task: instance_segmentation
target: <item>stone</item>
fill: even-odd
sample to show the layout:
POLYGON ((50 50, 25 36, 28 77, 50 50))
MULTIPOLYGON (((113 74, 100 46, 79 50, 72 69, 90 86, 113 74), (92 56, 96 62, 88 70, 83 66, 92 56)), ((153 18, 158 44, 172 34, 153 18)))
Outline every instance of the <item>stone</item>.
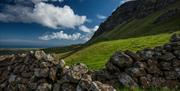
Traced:
POLYGON ((63 83, 67 82, 78 83, 82 77, 82 76, 88 72, 87 66, 85 64, 79 63, 74 65, 73 66, 68 69, 69 68, 64 68, 63 73, 63 78, 62 76, 61 82, 63 83))
POLYGON ((128 67, 132 66, 133 61, 131 57, 126 54, 122 52, 117 52, 114 54, 113 55, 110 59, 110 61, 111 61, 113 65, 115 65, 120 68, 128 67))
POLYGON ((159 59, 163 61, 169 61, 175 59, 173 58, 177 58, 171 53, 170 52, 166 53, 164 55, 160 56, 160 58, 159 59))
POLYGON ((165 83, 168 88, 173 89, 177 89, 177 91, 178 91, 179 87, 180 87, 180 83, 178 81, 174 80, 167 80, 165 83))
POLYGON ((149 88, 151 85, 150 80, 144 76, 142 77, 140 77, 140 83, 143 89, 144 88, 149 88))
POLYGON ((46 53, 43 51, 35 51, 34 57, 35 56, 37 60, 42 60, 46 59, 46 53))
POLYGON ((175 71, 177 75, 178 79, 180 79, 180 66, 179 68, 175 68, 175 71))
POLYGON ((46 60, 51 61, 55 60, 54 59, 49 53, 47 56, 46 54, 46 60))
POLYGON ((174 71, 168 71, 164 72, 166 79, 170 80, 174 80, 177 79, 177 73, 174 71))
POLYGON ((134 87, 138 87, 138 85, 132 78, 132 77, 125 73, 120 73, 118 77, 119 81, 122 86, 134 88, 134 87))
POLYGON ((152 77, 151 80, 151 86, 156 88, 161 87, 163 87, 166 80, 164 78, 160 77, 152 77))
POLYGON ((25 78, 29 78, 32 77, 33 73, 31 72, 23 72, 22 71, 21 76, 25 78))
POLYGON ((126 69, 126 73, 130 74, 132 77, 140 77, 146 75, 146 73, 144 69, 142 68, 138 68, 132 67, 134 68, 130 68, 126 69))
POLYGON ((176 57, 180 60, 180 50, 175 50, 174 53, 176 57))
POLYGON ((137 61, 141 61, 142 59, 139 55, 135 53, 128 50, 126 50, 125 53, 126 54, 132 58, 133 60, 137 61))
POLYGON ((34 75, 37 77, 48 77, 49 73, 49 68, 45 68, 39 69, 41 68, 35 68, 34 71, 34 75))
POLYGON ((102 84, 101 82, 95 81, 96 82, 92 82, 90 89, 90 91, 116 91, 113 87, 106 84, 102 84))
POLYGON ((64 60, 60 60, 59 62, 60 68, 64 68, 65 66, 65 61, 64 60))
POLYGON ((26 86, 22 84, 18 84, 18 91, 29 91, 27 87, 28 86, 26 86))
POLYGON ((1 83, 8 79, 9 75, 8 77, 9 73, 8 71, 3 71, 0 75, 0 83, 1 83))
POLYGON ((80 80, 84 74, 86 74, 88 71, 87 66, 85 64, 79 63, 75 65, 73 65, 70 69, 70 75, 73 79, 77 79, 80 80))
POLYGON ((162 70, 171 70, 172 69, 171 64, 172 63, 166 62, 161 62, 160 65, 162 70))
POLYGON ((17 76, 13 74, 12 73, 9 77, 9 78, 8 82, 11 83, 15 81, 17 76))
POLYGON ((38 84, 36 83, 30 83, 29 86, 29 88, 33 91, 38 87, 38 84))
POLYGON ((50 67, 50 63, 48 62, 41 62, 40 64, 40 68, 45 68, 50 67))
POLYGON ((140 58, 141 57, 145 60, 152 59, 154 54, 154 51, 151 49, 145 49, 138 54, 140 54, 140 58))
POLYGON ((54 68, 50 68, 49 75, 50 79, 53 81, 55 81, 57 79, 56 76, 56 69, 54 68))
POLYGON ((111 63, 112 62, 107 62, 109 63, 106 63, 106 69, 110 72, 114 73, 115 72, 120 72, 120 69, 116 66, 111 63))
POLYGON ((133 66, 139 68, 147 68, 147 66, 145 62, 141 62, 137 61, 138 62, 135 62, 133 66))
POLYGON ((61 89, 61 90, 58 91, 76 91, 76 85, 75 84, 66 83, 62 84, 61 89))
POLYGON ((61 88, 59 83, 55 83, 53 87, 53 91, 60 91, 60 87, 61 88))
POLYGON ((164 49, 167 51, 171 52, 173 49, 171 45, 171 44, 168 43, 164 45, 164 49))
POLYGON ((47 83, 43 83, 41 84, 37 87, 36 91, 51 91, 52 87, 52 85, 47 83))
POLYGON ((180 35, 178 34, 173 34, 171 37, 170 41, 173 42, 179 42, 180 40, 180 35))
POLYGON ((78 90, 76 91, 81 91, 88 90, 90 88, 92 81, 92 79, 90 75, 84 75, 80 81, 76 89, 78 90))

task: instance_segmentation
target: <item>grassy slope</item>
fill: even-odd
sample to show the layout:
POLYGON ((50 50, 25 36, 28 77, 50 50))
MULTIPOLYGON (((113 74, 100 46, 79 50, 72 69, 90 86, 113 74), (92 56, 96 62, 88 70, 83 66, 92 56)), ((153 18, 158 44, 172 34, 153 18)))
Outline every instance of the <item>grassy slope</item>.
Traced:
POLYGON ((93 43, 93 44, 84 48, 79 51, 78 51, 64 59, 69 65, 80 62, 87 64, 91 69, 99 69, 103 68, 105 64, 108 59, 112 54, 114 52, 118 50, 130 50, 135 51, 148 47, 153 47, 159 45, 161 45, 167 42, 168 42, 169 38, 171 34, 170 33, 175 31, 179 31, 180 29, 180 24, 179 26, 180 20, 180 16, 176 17, 173 18, 165 22, 161 23, 153 24, 153 23, 156 19, 158 17, 169 10, 172 9, 179 7, 178 5, 180 5, 180 1, 179 0, 176 4, 172 5, 167 8, 152 14, 146 17, 145 18, 132 20, 131 22, 121 25, 120 25, 113 30, 109 32, 107 32, 101 35, 96 39, 92 41, 93 43), (106 41, 106 42, 94 43, 99 41, 104 41, 105 39, 106 41), (117 39, 121 39, 122 40, 117 40, 117 39), (106 40, 111 40, 109 41, 106 40))
POLYGON ((166 34, 162 34, 151 36, 141 37, 137 38, 133 38, 121 40, 117 40, 104 42, 98 43, 90 46, 81 50, 66 58, 65 59, 66 63, 70 65, 75 63, 79 63, 79 62, 87 64, 90 69, 100 69, 104 67, 106 62, 113 53, 114 52, 118 50, 122 50, 122 51, 126 50, 130 50, 135 51, 140 50, 147 47, 154 47, 158 45, 161 45, 168 42, 171 35, 172 34, 167 33, 166 34))
POLYGON ((154 24, 153 22, 160 16, 165 13, 169 10, 176 8, 180 8, 180 1, 178 1, 178 2, 160 11, 154 13, 144 18, 140 19, 135 19, 133 20, 128 23, 122 24, 115 28, 114 30, 106 32, 99 36, 95 39, 90 42, 92 43, 102 41, 113 40, 117 39, 121 39, 132 38, 137 37, 150 35, 154 35, 162 33, 176 31, 180 30, 180 16, 175 17, 165 22, 154 24))

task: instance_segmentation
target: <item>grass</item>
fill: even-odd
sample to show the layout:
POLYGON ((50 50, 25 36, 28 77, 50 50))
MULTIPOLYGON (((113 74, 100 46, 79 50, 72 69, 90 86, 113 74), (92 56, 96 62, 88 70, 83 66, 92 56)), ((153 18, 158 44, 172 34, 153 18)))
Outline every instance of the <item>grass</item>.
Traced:
POLYGON ((105 63, 107 62, 109 58, 114 52, 119 50, 123 51, 128 50, 135 51, 140 50, 147 47, 151 48, 153 47, 162 45, 168 42, 170 37, 173 34, 171 33, 167 33, 163 34, 156 35, 150 36, 148 36, 136 38, 132 38, 120 40, 116 40, 104 42, 97 43, 83 49, 73 54, 66 58, 65 59, 66 63, 69 65, 71 65, 77 63, 85 63, 89 68, 94 70, 101 69, 105 67, 105 63))

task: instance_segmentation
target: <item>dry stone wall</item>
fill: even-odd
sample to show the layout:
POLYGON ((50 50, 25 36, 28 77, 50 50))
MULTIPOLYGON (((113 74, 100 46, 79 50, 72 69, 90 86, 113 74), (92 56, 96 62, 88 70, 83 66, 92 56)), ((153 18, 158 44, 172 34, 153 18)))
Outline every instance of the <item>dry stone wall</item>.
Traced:
POLYGON ((136 53, 130 51, 120 52, 122 51, 115 52, 106 64, 106 66, 103 70, 97 71, 90 71, 86 65, 81 63, 76 64, 71 66, 66 66, 64 60, 57 61, 49 54, 44 53, 46 52, 40 51, 31 52, 24 54, 13 55, 5 56, 0 56, 0 91, 117 91, 113 88, 118 84, 124 87, 128 87, 132 88, 137 87, 146 88, 150 88, 155 87, 160 88, 164 87, 173 89, 178 90, 180 89, 180 35, 174 34, 169 42, 163 46, 159 46, 152 49, 147 48, 136 53))

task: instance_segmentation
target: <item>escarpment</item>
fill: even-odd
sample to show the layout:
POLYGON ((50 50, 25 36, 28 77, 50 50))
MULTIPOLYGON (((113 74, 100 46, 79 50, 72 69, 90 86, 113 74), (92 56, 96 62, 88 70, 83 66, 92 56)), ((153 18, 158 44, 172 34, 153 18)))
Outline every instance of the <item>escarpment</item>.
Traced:
MULTIPOLYGON (((102 34, 106 32, 112 31, 114 28, 120 25, 125 24, 132 20, 145 18, 147 16, 151 14, 156 12, 157 11, 164 9, 169 6, 179 1, 177 0, 131 0, 133 1, 129 1, 123 4, 116 9, 112 14, 112 15, 107 18, 107 20, 100 24, 99 28, 95 33, 89 42, 96 38, 102 34)), ((172 12, 171 14, 167 15, 169 14, 163 15, 166 16, 173 17, 172 12)), ((158 18, 157 21, 160 20, 162 20, 162 18, 158 18)), ((178 16, 178 13, 173 13, 173 14, 177 14, 178 16)))

